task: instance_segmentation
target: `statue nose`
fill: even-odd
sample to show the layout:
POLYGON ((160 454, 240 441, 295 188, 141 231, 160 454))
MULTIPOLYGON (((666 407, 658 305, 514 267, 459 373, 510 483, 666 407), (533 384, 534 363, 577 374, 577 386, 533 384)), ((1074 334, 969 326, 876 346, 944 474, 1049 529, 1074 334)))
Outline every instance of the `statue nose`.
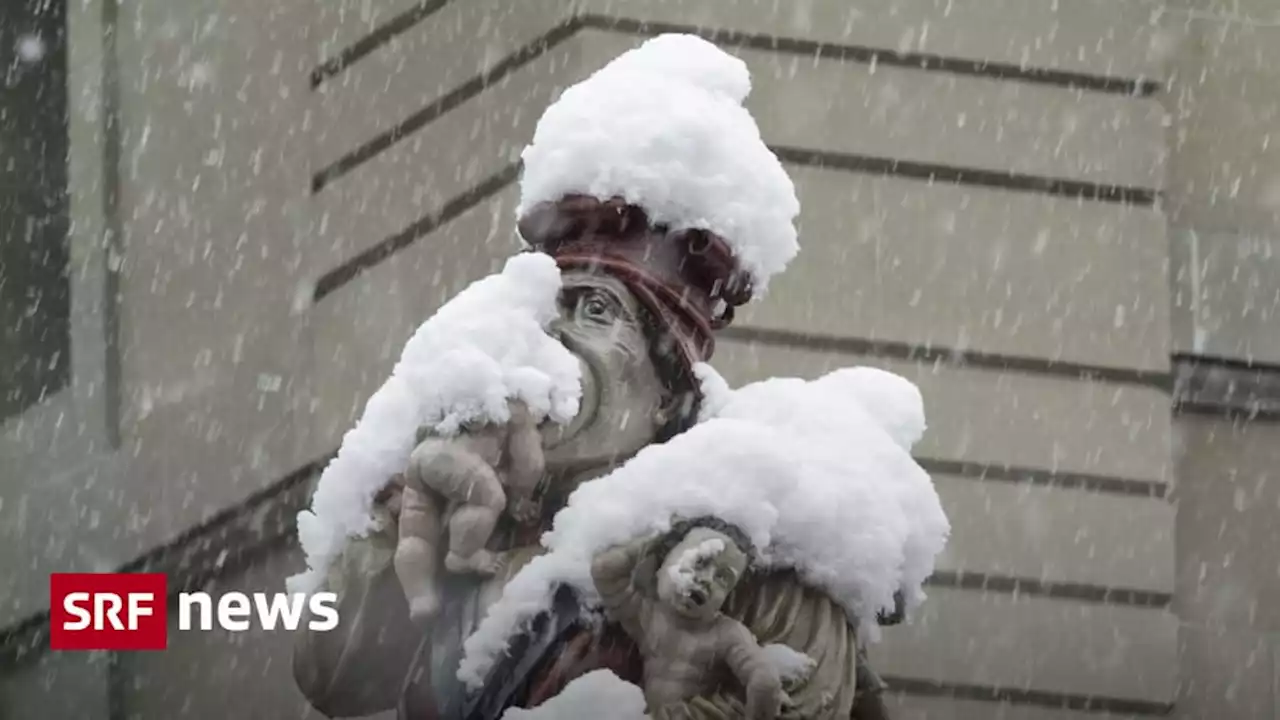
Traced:
POLYGON ((552 319, 548 326, 547 331, 550 336, 558 340, 562 340, 565 329, 568 324, 568 320, 565 315, 565 311, 562 310, 556 318, 552 319))

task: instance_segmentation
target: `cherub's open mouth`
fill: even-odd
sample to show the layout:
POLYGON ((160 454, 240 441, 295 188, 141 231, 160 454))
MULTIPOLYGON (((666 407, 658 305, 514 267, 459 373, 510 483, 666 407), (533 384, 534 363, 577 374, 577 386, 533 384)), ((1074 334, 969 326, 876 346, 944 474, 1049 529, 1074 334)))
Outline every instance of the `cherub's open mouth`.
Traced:
POLYGON ((705 604, 708 598, 707 593, 700 589, 694 588, 689 591, 688 598, 693 605, 700 607, 705 604))

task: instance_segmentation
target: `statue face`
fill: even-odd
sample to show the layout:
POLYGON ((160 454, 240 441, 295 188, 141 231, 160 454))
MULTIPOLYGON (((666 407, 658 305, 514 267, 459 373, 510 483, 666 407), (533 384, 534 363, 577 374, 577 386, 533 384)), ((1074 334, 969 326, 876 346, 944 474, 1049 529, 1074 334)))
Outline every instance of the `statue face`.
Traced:
POLYGON ((659 601, 679 614, 692 619, 707 620, 715 617, 720 611, 729 594, 737 584, 746 570, 747 556, 727 535, 711 529, 702 527, 691 530, 680 543, 669 552, 658 572, 657 591, 659 601))
POLYGON ((667 394, 651 357, 641 307, 637 299, 622 282, 609 275, 587 272, 565 272, 560 299, 560 320, 552 327, 566 347, 581 360, 583 379, 583 398, 578 416, 568 426, 547 428, 544 440, 548 467, 574 471, 611 468, 653 442, 663 423, 661 412, 667 394))

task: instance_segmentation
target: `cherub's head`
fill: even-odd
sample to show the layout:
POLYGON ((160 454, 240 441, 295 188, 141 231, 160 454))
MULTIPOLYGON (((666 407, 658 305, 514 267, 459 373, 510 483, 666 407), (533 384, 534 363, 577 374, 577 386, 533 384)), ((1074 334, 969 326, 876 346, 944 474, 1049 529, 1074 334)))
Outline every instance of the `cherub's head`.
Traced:
POLYGON ((691 619, 710 620, 719 613, 727 598, 747 571, 751 563, 752 544, 743 532, 736 527, 714 517, 706 517, 674 523, 672 529, 652 545, 655 589, 658 600, 678 614, 691 619))

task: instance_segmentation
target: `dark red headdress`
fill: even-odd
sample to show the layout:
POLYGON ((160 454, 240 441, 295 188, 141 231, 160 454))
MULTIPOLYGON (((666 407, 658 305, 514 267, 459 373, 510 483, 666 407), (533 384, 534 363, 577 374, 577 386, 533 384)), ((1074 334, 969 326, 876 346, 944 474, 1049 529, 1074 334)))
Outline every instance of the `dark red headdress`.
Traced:
POLYGON ((590 196, 572 195, 555 202, 542 203, 530 209, 519 220, 519 233, 533 249, 554 257, 561 269, 597 269, 610 273, 626 284, 675 341, 686 374, 695 363, 709 360, 714 351, 713 331, 728 325, 733 319, 734 309, 752 299, 752 284, 749 277, 739 266, 724 238, 704 230, 692 229, 673 230, 660 225, 652 225, 644 209, 619 198, 603 201, 590 196))

